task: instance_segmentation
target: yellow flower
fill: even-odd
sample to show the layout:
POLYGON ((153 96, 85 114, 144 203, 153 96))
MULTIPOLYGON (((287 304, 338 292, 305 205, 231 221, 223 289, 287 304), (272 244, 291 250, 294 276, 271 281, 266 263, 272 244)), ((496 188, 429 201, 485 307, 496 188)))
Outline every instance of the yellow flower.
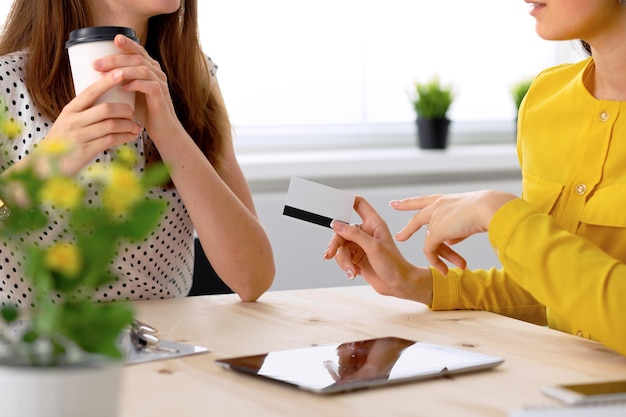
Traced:
POLYGON ((16 136, 20 133, 21 133, 21 129, 19 125, 13 121, 6 119, 1 119, 0 122, 0 132, 5 135, 10 139, 16 136))
POLYGON ((138 176, 129 168, 116 164, 112 164, 109 169, 109 181, 105 186, 103 190, 103 203, 111 213, 117 216, 123 215, 138 201, 143 197, 143 190, 138 176))
POLYGON ((124 145, 117 150, 117 154, 119 161, 125 165, 130 166, 137 164, 137 155, 135 151, 128 146, 124 145))
POLYGON ((45 255, 45 262, 47 267, 52 271, 60 273, 70 278, 77 278, 82 268, 82 262, 79 251, 75 244, 67 242, 60 242, 62 243, 57 243, 48 248, 45 255))
POLYGON ((39 151, 43 154, 51 156, 55 156, 67 154, 70 150, 72 146, 71 142, 67 140, 58 140, 48 139, 41 142, 38 147, 39 151))
POLYGON ((108 177, 108 171, 107 173, 108 168, 106 168, 101 164, 94 164, 90 166, 84 171, 83 175, 86 183, 96 183, 100 184, 106 182, 108 177))
POLYGON ((44 183, 40 193, 41 202, 52 204, 61 208, 71 209, 77 207, 82 200, 83 190, 76 182, 69 178, 58 176, 50 179, 44 183))

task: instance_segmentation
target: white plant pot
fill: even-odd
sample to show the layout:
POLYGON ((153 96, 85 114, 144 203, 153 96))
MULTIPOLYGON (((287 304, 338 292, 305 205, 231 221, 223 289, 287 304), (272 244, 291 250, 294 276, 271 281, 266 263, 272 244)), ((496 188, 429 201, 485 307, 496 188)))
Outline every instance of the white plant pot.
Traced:
POLYGON ((50 367, 16 366, 0 364, 0 412, 1 416, 20 417, 117 417, 122 373, 122 364, 114 363, 101 364, 66 367, 50 367))

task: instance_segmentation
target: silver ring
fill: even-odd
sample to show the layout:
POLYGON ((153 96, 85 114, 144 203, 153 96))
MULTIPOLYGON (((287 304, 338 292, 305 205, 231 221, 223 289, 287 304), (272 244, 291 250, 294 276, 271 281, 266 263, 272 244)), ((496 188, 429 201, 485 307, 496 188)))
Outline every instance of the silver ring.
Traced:
POLYGON ((350 223, 352 224, 349 224, 349 226, 354 227, 360 230, 361 228, 361 224, 354 223, 350 223))

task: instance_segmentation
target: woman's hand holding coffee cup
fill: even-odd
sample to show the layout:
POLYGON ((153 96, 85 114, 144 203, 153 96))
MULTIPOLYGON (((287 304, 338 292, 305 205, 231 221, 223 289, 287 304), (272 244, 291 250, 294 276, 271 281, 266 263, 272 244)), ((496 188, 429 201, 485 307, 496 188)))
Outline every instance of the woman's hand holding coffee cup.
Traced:
POLYGON ((66 175, 74 175, 84 167, 96 154, 115 146, 134 141, 145 126, 156 145, 159 138, 177 137, 184 129, 176 116, 170 96, 166 77, 157 61, 151 58, 135 37, 132 29, 117 27, 95 27, 73 31, 66 45, 68 52, 77 96, 65 106, 46 137, 47 142, 59 140, 69 141, 73 144, 70 152, 61 164, 61 168, 66 175))
POLYGON ((178 137, 185 132, 176 115, 169 91, 167 79, 158 62, 150 57, 142 46, 121 35, 117 35, 114 41, 117 48, 124 52, 123 54, 105 56, 93 62, 94 68, 104 73, 121 70, 123 81, 120 88, 124 91, 137 93, 135 101, 135 108, 136 118, 146 129, 158 148, 159 143, 173 137, 178 137))
MULTIPOLYGON (((96 27, 82 29, 72 32, 66 46, 68 50, 73 78, 77 95, 63 109, 46 135, 46 143, 57 141, 71 142, 71 149, 61 162, 61 170, 67 175, 74 175, 99 153, 112 147, 135 140, 144 128, 138 122, 134 111, 135 93, 125 91, 120 88, 124 81, 124 70, 117 67, 105 72, 92 69, 93 61, 108 53, 119 54, 125 53, 114 45, 112 33, 126 33, 135 39, 133 29, 118 27, 96 27)), ((46 161, 40 159, 39 165, 46 167, 46 161)))
POLYGON ((143 128, 136 120, 135 113, 129 105, 124 103, 104 103, 96 104, 97 100, 113 88, 120 86, 124 80, 122 70, 116 69, 104 75, 96 82, 90 85, 65 106, 51 128, 46 138, 48 142, 57 140, 70 141, 72 148, 62 162, 61 169, 67 175, 74 175, 97 154, 112 147, 135 140, 143 128))

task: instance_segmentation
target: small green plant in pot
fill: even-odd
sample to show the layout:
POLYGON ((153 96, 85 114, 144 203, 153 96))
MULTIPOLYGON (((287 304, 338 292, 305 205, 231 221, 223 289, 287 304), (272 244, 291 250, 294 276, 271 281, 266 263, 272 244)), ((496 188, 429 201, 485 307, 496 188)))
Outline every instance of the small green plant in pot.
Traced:
POLYGON ((511 95, 513 99, 515 105, 516 111, 519 111, 522 101, 529 89, 532 83, 533 79, 531 78, 525 78, 513 84, 511 88, 511 95))
POLYGON ((420 147, 426 149, 442 149, 447 147, 448 129, 450 121, 447 116, 448 111, 454 100, 454 92, 452 86, 447 84, 443 84, 438 76, 435 75, 425 82, 414 81, 414 90, 411 99, 417 118, 417 124, 419 143, 420 147))
POLYGON ((532 77, 527 77, 520 80, 512 85, 510 90, 511 94, 515 107, 515 137, 517 137, 517 129, 518 115, 522 102, 528 91, 532 83, 533 79, 532 77))

